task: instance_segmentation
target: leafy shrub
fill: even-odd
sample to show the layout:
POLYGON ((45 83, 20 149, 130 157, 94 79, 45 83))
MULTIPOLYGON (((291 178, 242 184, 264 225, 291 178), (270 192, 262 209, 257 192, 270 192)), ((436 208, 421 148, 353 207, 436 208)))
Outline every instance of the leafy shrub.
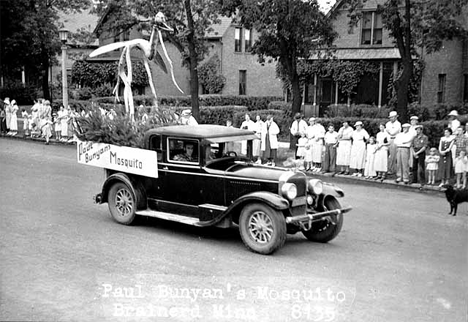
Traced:
POLYGON ((338 105, 332 105, 328 106, 325 112, 325 116, 333 118, 336 117, 351 117, 374 118, 387 118, 390 111, 390 109, 385 107, 379 108, 375 106, 365 104, 353 105, 340 104, 338 105))
POLYGON ((87 116, 77 118, 78 127, 76 134, 80 140, 90 141, 106 143, 122 146, 126 146, 144 148, 144 134, 149 130, 156 127, 176 124, 176 116, 172 110, 161 109, 149 114, 147 122, 144 124, 137 122, 132 122, 128 116, 121 113, 117 113, 112 120, 107 115, 102 115, 100 111, 90 111, 87 116))
POLYGON ((92 95, 92 91, 91 88, 87 87, 82 87, 84 88, 77 89, 72 91, 72 97, 77 100, 86 100, 91 99, 92 95))
POLYGON ((273 101, 268 104, 268 109, 277 110, 287 111, 291 111, 292 109, 292 102, 278 101, 273 101))
POLYGON ((213 93, 213 94, 221 92, 225 84, 226 80, 224 76, 220 74, 220 66, 221 62, 217 54, 214 54, 209 60, 199 67, 198 72, 199 79, 200 83, 203 87, 209 93, 213 93))
POLYGON ((15 99, 18 105, 23 105, 32 104, 34 99, 36 99, 36 87, 30 86, 24 86, 20 83, 14 83, 16 84, 11 84, 6 87, 0 88, 0 97, 2 100, 6 97, 8 97, 12 100, 15 99))

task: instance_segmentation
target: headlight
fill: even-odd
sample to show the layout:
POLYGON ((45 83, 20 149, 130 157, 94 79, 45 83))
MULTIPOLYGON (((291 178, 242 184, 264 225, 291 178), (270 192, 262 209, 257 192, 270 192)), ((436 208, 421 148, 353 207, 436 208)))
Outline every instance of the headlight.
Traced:
POLYGON ((322 193, 323 191, 323 184, 321 180, 315 179, 310 179, 308 183, 308 190, 312 193, 318 195, 322 193))
POLYGON ((284 183, 281 188, 281 191, 282 195, 286 197, 287 199, 292 200, 297 197, 297 188, 295 184, 291 183, 284 183))

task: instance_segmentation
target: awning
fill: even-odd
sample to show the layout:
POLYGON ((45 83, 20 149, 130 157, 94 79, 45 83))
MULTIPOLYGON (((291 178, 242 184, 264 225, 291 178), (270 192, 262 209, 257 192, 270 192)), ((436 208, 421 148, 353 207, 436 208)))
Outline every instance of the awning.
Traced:
MULTIPOLYGON (((339 48, 332 52, 330 59, 349 60, 399 60, 401 57, 399 52, 397 48, 390 48, 339 48)), ((311 60, 316 60, 326 58, 324 54, 315 53, 308 58, 311 60)))

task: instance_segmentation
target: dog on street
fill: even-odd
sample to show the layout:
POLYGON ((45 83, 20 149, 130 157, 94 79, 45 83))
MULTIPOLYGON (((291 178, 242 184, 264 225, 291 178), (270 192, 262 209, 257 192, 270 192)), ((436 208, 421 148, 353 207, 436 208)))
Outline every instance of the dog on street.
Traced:
POLYGON ((451 185, 443 185, 442 187, 446 189, 445 192, 446 198, 450 205, 450 210, 449 215, 456 216, 458 205, 459 204, 464 202, 468 202, 468 190, 464 189, 462 190, 456 189, 451 185))

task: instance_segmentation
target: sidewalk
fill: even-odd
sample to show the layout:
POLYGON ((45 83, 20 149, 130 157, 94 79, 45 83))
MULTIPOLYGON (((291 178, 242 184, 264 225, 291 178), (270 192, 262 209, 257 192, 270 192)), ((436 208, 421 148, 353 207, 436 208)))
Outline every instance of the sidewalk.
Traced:
MULTIPOLYGON (((307 175, 314 177, 322 177, 325 181, 329 181, 335 183, 360 184, 375 187, 390 187, 394 188, 425 192, 441 192, 444 190, 437 186, 430 186, 426 185, 421 188, 421 184, 410 184, 396 183, 394 179, 387 179, 382 182, 363 178, 365 177, 356 177, 348 175, 343 175, 328 173, 324 174, 320 173, 314 173, 308 172, 307 175)), ((16 136, 1 135, 0 139, 7 139, 33 141, 45 143, 45 138, 37 138, 25 137, 22 128, 20 128, 16 136)), ((292 156, 292 152, 289 149, 289 142, 279 142, 278 155, 288 156, 292 156)), ((61 142, 54 139, 50 139, 50 144, 53 145, 75 146, 75 142, 61 142)))

